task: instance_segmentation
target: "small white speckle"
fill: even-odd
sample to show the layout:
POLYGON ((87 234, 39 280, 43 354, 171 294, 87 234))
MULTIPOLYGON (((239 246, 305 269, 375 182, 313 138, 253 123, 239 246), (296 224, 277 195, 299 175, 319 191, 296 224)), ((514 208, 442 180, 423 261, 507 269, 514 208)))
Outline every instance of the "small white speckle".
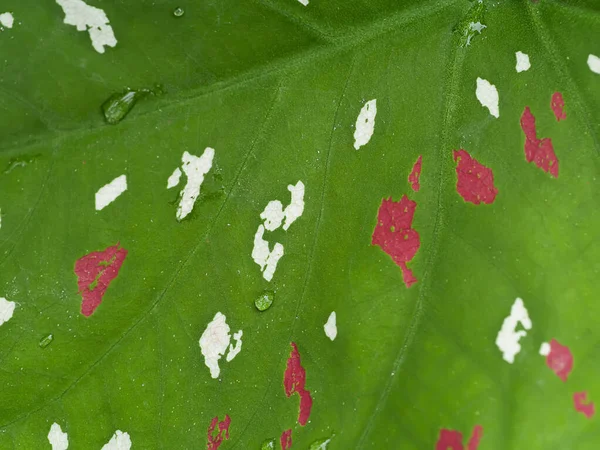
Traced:
POLYGON ((357 150, 369 142, 374 132, 375 120, 377 112, 376 99, 372 99, 363 106, 358 116, 355 127, 354 138, 354 148, 357 150))
POLYGON ((196 201, 200 193, 201 186, 204 180, 204 176, 209 172, 212 167, 215 151, 213 148, 207 147, 200 158, 185 151, 182 157, 182 165, 183 171, 187 177, 187 182, 184 188, 181 192, 181 198, 176 215, 177 219, 181 220, 187 216, 193 209, 196 201))
POLYGON ((592 54, 589 54, 587 61, 588 66, 592 72, 599 74, 600 74, 600 57, 597 56, 592 54))
POLYGON ((547 356, 550 352, 551 351, 551 347, 549 343, 545 342, 543 342, 540 347, 539 352, 539 354, 543 356, 547 356))
POLYGON ((16 305, 16 303, 11 301, 6 300, 6 298, 0 297, 0 326, 7 322, 12 318, 16 305))
POLYGON ((504 360, 511 364, 514 362, 515 355, 519 353, 521 349, 519 342, 521 338, 527 335, 527 331, 533 327, 527 311, 521 298, 517 298, 511 308, 510 315, 504 319, 501 329, 498 334, 496 340, 496 344, 502 353, 504 360), (523 326, 524 330, 517 331, 516 328, 519 323, 523 326))
POLYGON ((53 423, 51 427, 47 437, 52 447, 52 450, 66 450, 68 447, 68 436, 66 432, 63 432, 59 424, 53 423))
POLYGON ((112 437, 108 443, 103 446, 101 450, 131 450, 132 442, 128 433, 117 430, 112 437))
POLYGON ((1 14, 0 15, 0 25, 7 28, 12 28, 14 23, 14 18, 11 12, 6 12, 1 14))
POLYGON ((56 0, 57 4, 61 6, 65 14, 64 23, 75 26, 78 31, 88 31, 94 49, 99 53, 105 53, 104 46, 114 47, 118 44, 112 28, 109 24, 109 21, 104 11, 101 9, 88 5, 83 0, 56 0))
POLYGON ((111 203, 124 192, 127 190, 127 184, 126 175, 121 175, 113 180, 109 183, 99 189, 95 195, 95 207, 97 211, 101 210, 111 203))
POLYGON ((489 111, 492 116, 499 118, 499 95, 497 90, 495 86, 484 79, 478 77, 477 80, 476 96, 482 106, 486 107, 489 111))
POLYGON ((327 321, 324 326, 324 330, 326 335, 331 341, 335 340, 337 333, 336 317, 336 313, 334 310, 329 316, 328 320, 327 321))
POLYGON ((517 73, 523 72, 529 70, 531 66, 530 60, 528 55, 520 51, 515 52, 516 58, 516 69, 517 73))
POLYGON ((177 167, 169 177, 167 183, 167 189, 171 189, 171 188, 176 186, 179 184, 182 173, 179 167, 177 167))

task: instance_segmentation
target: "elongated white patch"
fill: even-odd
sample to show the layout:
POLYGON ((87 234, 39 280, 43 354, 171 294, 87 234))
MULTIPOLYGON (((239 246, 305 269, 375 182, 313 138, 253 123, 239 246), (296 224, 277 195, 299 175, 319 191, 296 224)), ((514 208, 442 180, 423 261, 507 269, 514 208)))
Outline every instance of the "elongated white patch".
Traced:
POLYGON ((132 442, 128 433, 117 430, 112 437, 108 443, 103 446, 101 450, 131 450, 132 442))
POLYGON ((171 188, 176 186, 179 184, 182 173, 179 167, 177 167, 169 177, 167 183, 167 189, 171 189, 171 188))
POLYGON ((334 310, 330 315, 327 321, 324 326, 324 330, 326 335, 331 341, 335 340, 337 333, 336 317, 336 313, 334 310))
MULTIPOLYGON (((217 312, 212 321, 208 324, 199 341, 201 352, 205 360, 205 365, 209 368, 212 379, 218 378, 220 374, 219 360, 227 351, 231 339, 229 326, 226 322, 226 316, 220 312, 217 312)), ((226 359, 228 363, 241 351, 243 330, 239 330, 234 336, 236 343, 235 347, 231 346, 226 359)))
POLYGON ((269 202, 261 214, 260 213, 260 218, 264 220, 264 226, 266 230, 273 231, 280 227, 285 216, 283 209, 282 203, 278 200, 274 200, 269 202))
POLYGON ((283 213, 285 217, 285 222, 283 226, 283 230, 287 231, 293 222, 299 218, 303 214, 304 208, 304 195, 305 187, 302 181, 298 181, 296 185, 288 185, 288 189, 291 194, 291 200, 290 204, 286 207, 283 213))
POLYGON ((517 51, 515 55, 516 55, 516 69, 517 73, 518 73, 529 70, 531 66, 529 56, 521 51, 517 51))
POLYGON ((1 14, 0 15, 0 25, 7 28, 12 28, 14 23, 14 18, 11 12, 6 12, 1 14))
POLYGON ((109 24, 109 21, 104 11, 101 9, 88 5, 83 0, 56 0, 57 4, 61 6, 65 14, 64 23, 75 26, 78 31, 88 31, 94 49, 101 54, 105 52, 104 46, 114 47, 118 44, 112 28, 109 24))
POLYGON ((253 260, 260 266, 264 279, 268 281, 271 281, 275 272, 279 259, 284 255, 284 249, 283 245, 276 242, 272 251, 269 250, 269 244, 263 237, 265 230, 263 225, 260 224, 255 235, 252 256, 253 260))
POLYGON ((482 106, 486 107, 489 111, 491 115, 497 118, 499 117, 499 97, 498 92, 495 86, 490 83, 486 80, 478 77, 477 80, 476 96, 482 106))
POLYGON ((302 5, 307 6, 309 4, 309 0, 298 0, 302 5))
POLYGON ((496 339, 496 344, 502 353, 505 361, 512 364, 515 356, 521 349, 519 342, 521 338, 527 335, 526 330, 532 329, 532 324, 527 311, 521 298, 517 298, 511 308, 510 316, 506 317, 496 339), (524 330, 517 331, 516 328, 519 323, 523 326, 524 330))
POLYGON ((99 189, 95 195, 95 206, 96 210, 101 210, 111 203, 124 192, 127 190, 127 184, 126 175, 121 175, 113 180, 109 183, 99 189))
POLYGON ((550 352, 551 351, 551 347, 549 343, 545 342, 543 342, 540 347, 539 352, 539 354, 543 356, 547 356, 550 352))
POLYGON ((240 352, 242 348, 242 340, 243 332, 244 331, 240 330, 238 332, 233 334, 233 338, 235 341, 235 346, 232 344, 229 345, 229 349, 228 353, 226 357, 226 361, 229 362, 235 358, 240 352))
POLYGON ((68 441, 68 436, 66 432, 63 432, 59 424, 53 423, 51 427, 47 437, 52 447, 52 450, 67 450, 69 442, 68 441))
POLYGON ((365 103, 360 112, 356 122, 354 136, 354 148, 357 150, 369 142, 374 132, 376 113, 377 113, 376 98, 365 103))
POLYGON ((597 56, 592 54, 589 54, 587 61, 588 66, 592 72, 594 72, 598 74, 600 74, 600 57, 597 56))
POLYGON ((207 147, 199 158, 185 151, 182 157, 182 164, 183 171, 187 177, 187 182, 184 188, 180 193, 181 197, 176 216, 179 221, 185 218, 193 209, 196 201, 200 193, 200 189, 206 174, 211 170, 215 151, 213 148, 207 147))
POLYGON ((16 303, 11 301, 6 300, 6 298, 0 297, 0 326, 2 325, 12 318, 16 305, 16 303))

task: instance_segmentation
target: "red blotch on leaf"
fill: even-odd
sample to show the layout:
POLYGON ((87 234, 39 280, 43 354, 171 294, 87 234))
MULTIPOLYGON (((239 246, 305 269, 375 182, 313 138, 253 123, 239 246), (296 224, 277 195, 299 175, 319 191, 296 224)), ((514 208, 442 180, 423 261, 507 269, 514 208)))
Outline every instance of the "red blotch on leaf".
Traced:
POLYGON ((573 367, 573 357, 568 347, 562 345, 553 338, 550 343, 550 351, 546 358, 546 363, 549 368, 556 373, 557 376, 565 383, 573 367))
POLYGON ((583 413, 587 418, 591 418, 595 413, 595 407, 593 402, 586 400, 587 392, 578 392, 573 394, 573 398, 574 406, 577 411, 583 413))
POLYGON ((408 177, 408 181, 412 188, 415 192, 419 191, 420 187, 419 179, 421 174, 422 166, 422 156, 420 155, 416 161, 408 177))
POLYGON ((307 423, 311 410, 313 401, 309 391, 305 389, 306 377, 306 371, 302 366, 300 356, 296 344, 292 342, 291 344, 292 348, 289 359, 287 361, 286 369, 284 375, 284 385, 286 396, 289 397, 294 393, 298 393, 300 398, 298 422, 303 426, 307 423))
POLYGON ((103 251, 93 252, 83 257, 76 261, 74 270, 77 277, 78 287, 82 297, 81 313, 88 318, 96 309, 100 304, 107 289, 112 280, 116 278, 128 252, 118 244, 110 247, 103 251))
POLYGON ((283 432, 280 438, 280 442, 282 450, 287 450, 291 448, 292 444, 292 429, 288 429, 283 432))
POLYGON ((473 430, 472 434, 470 438, 467 446, 467 450, 477 450, 481 440, 483 436, 483 427, 480 425, 476 425, 473 430))
POLYGON ((229 440, 229 428, 231 421, 230 417, 226 415, 224 420, 219 422, 217 415, 212 420, 208 428, 207 439, 208 437, 207 450, 217 450, 223 441, 225 439, 229 440))
POLYGON ((566 119, 566 114, 564 111, 564 107, 565 103, 562 95, 560 92, 556 92, 552 95, 551 102, 551 107, 557 120, 558 121, 566 119))
POLYGON ((491 169, 479 163, 476 159, 471 157, 465 150, 461 149, 453 152, 453 159, 458 162, 456 169, 457 181, 456 188, 461 197, 466 201, 477 205, 481 203, 492 204, 499 191, 494 185, 493 173, 491 169))
POLYGON ((414 215, 417 203, 408 199, 405 194, 399 202, 392 201, 391 197, 387 199, 383 199, 380 207, 378 211, 377 223, 372 236, 372 245, 378 245, 384 252, 390 256, 397 265, 401 268, 404 282, 407 288, 418 281, 407 266, 407 262, 411 261, 420 247, 420 238, 418 232, 411 228, 414 215))
POLYGON ((538 139, 536 129, 535 118, 528 107, 526 107, 521 117, 520 121, 522 129, 526 135, 526 139, 524 149, 527 162, 534 162, 540 168, 546 172, 557 178, 559 170, 559 162, 554 152, 552 142, 550 138, 538 139))

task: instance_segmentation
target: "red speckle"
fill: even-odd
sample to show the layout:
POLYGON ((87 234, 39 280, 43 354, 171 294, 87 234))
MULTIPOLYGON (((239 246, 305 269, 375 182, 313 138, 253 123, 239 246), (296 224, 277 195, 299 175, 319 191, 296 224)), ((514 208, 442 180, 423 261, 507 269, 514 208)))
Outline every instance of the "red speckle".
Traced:
POLYGON ((577 411, 583 413, 587 418, 591 418, 595 413, 595 408, 594 403, 590 401, 586 401, 587 392, 578 392, 573 395, 574 406, 577 411))
POLYGON ((488 204, 493 203, 498 192, 494 185, 493 174, 492 170, 479 163, 476 159, 472 158, 465 150, 461 149, 453 152, 453 159, 458 162, 456 169, 457 179, 457 183, 456 187, 457 191, 464 200, 477 205, 482 202, 488 204))
POLYGON ((93 252, 84 256, 76 261, 74 270, 78 280, 78 287, 83 299, 81 307, 82 314, 89 317, 100 304, 107 289, 112 280, 116 278, 128 252, 117 245, 109 247, 105 251, 93 252))
POLYGON ((291 342, 292 350, 289 357, 284 375, 284 385, 286 396, 289 397, 294 393, 298 393, 300 397, 300 401, 298 422, 303 426, 307 423, 311 410, 313 401, 309 391, 305 389, 306 375, 306 371, 302 366, 300 356, 296 344, 291 342))
POLYGON ((208 437, 207 450, 217 450, 223 441, 225 439, 229 440, 229 428, 231 421, 230 417, 226 415, 224 420, 220 422, 218 420, 218 416, 215 416, 212 420, 208 428, 207 439, 208 437), (215 435, 214 431, 218 424, 218 429, 215 435))
POLYGON ((436 445, 435 450, 463 450, 464 448, 462 442, 462 433, 453 430, 441 429, 436 445))
POLYGON ((546 172, 557 178, 559 170, 559 162, 554 152, 552 142, 550 138, 538 139, 536 130, 535 119, 528 106, 526 107, 520 119, 521 126, 526 136, 524 149, 527 162, 534 162, 540 168, 546 172))
POLYGON ((372 245, 379 245, 383 251, 390 256, 397 265, 401 268, 404 282, 407 288, 417 282, 411 270, 407 267, 406 263, 412 260, 420 246, 420 238, 418 232, 411 228, 415 210, 417 206, 416 202, 409 200, 405 194, 399 202, 393 202, 391 198, 383 199, 380 207, 378 211, 377 223, 372 236, 372 245))
POLYGON ((573 367, 573 357, 568 347, 562 345, 553 338, 550 343, 550 351, 546 358, 546 363, 549 368, 556 373, 557 376, 565 383, 573 367))
POLYGON ((472 434, 467 445, 467 450, 477 450, 481 440, 483 436, 483 427, 480 425, 476 425, 473 430, 472 434))
POLYGON ((415 192, 419 191, 420 187, 419 179, 421 174, 422 166, 422 156, 420 155, 416 161, 408 177, 408 181, 412 188, 415 192))
POLYGON ((280 442, 282 450, 287 450, 291 448, 292 444, 292 429, 287 429, 289 430, 284 431, 281 436, 280 438, 280 442))
POLYGON ((552 95, 551 102, 551 107, 557 120, 558 121, 566 119, 566 114, 564 111, 564 100, 562 95, 560 92, 556 92, 552 95))

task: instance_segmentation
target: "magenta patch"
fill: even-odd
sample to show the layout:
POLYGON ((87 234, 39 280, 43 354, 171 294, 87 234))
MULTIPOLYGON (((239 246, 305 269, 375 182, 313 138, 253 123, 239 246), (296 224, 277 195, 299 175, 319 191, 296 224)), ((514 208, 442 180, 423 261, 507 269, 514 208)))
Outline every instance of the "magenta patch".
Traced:
POLYGON ((412 188, 415 192, 419 191, 420 187, 419 179, 421 174, 422 166, 422 156, 420 155, 416 161, 408 177, 408 181, 412 188))
POLYGON ((281 449, 283 450, 287 450, 291 448, 292 444, 292 429, 288 429, 283 432, 280 438, 281 449))
POLYGON ((463 450, 464 448, 462 442, 463 437, 461 433, 457 431, 445 429, 441 429, 436 445, 435 450, 463 450))
POLYGON ((305 389, 306 379, 306 371, 302 366, 300 356, 296 344, 291 342, 292 350, 287 361, 286 369, 284 375, 284 386, 286 395, 288 398, 294 393, 298 393, 300 398, 299 413, 298 421, 303 427, 307 423, 312 407, 313 401, 309 391, 305 389))
POLYGON ((391 197, 387 199, 383 199, 380 207, 378 211, 377 223, 372 236, 372 245, 378 245, 385 253, 389 255, 402 271, 403 280, 407 288, 418 281, 407 266, 407 262, 411 261, 420 247, 420 238, 418 232, 412 228, 413 219, 417 203, 408 199, 405 194, 399 202, 394 202, 391 197))
POLYGON ((551 108, 557 120, 558 121, 566 119, 566 114, 564 110, 564 105, 565 105, 563 97, 560 92, 556 92, 552 95, 551 102, 551 108))
POLYGON ((536 129, 535 118, 528 107, 526 107, 521 117, 520 121, 522 129, 526 135, 526 139, 524 149, 527 162, 533 162, 536 166, 549 173, 557 179, 559 171, 559 162, 554 152, 552 142, 550 138, 538 139, 536 129))
POLYGON ((453 159, 458 162, 456 169, 457 179, 456 189, 460 196, 466 201, 477 205, 481 203, 491 204, 495 200, 498 190, 494 185, 493 173, 491 169, 481 164, 464 150, 453 151, 453 159))
POLYGON ((481 440, 483 436, 483 427, 480 425, 476 425, 473 430, 472 434, 468 442, 467 446, 467 450, 477 450, 481 440))
POLYGON ((82 297, 81 313, 88 318, 96 309, 100 304, 107 289, 112 280, 116 278, 128 252, 118 244, 110 247, 103 251, 93 252, 84 256, 76 261, 74 270, 77 277, 78 287, 82 297))
POLYGON ((226 415, 224 420, 219 422, 218 416, 214 417, 211 422, 208 428, 207 439, 208 439, 207 450, 217 450, 221 444, 225 439, 229 440, 229 428, 231 421, 230 417, 226 415))
POLYGON ((583 413, 588 419, 593 417, 595 413, 595 407, 593 402, 586 400, 587 396, 587 392, 578 392, 573 394, 573 400, 576 411, 583 413))
POLYGON ((553 338, 550 343, 550 351, 546 358, 546 365, 565 383, 573 367, 573 358, 572 354, 567 346, 563 346, 553 338))

